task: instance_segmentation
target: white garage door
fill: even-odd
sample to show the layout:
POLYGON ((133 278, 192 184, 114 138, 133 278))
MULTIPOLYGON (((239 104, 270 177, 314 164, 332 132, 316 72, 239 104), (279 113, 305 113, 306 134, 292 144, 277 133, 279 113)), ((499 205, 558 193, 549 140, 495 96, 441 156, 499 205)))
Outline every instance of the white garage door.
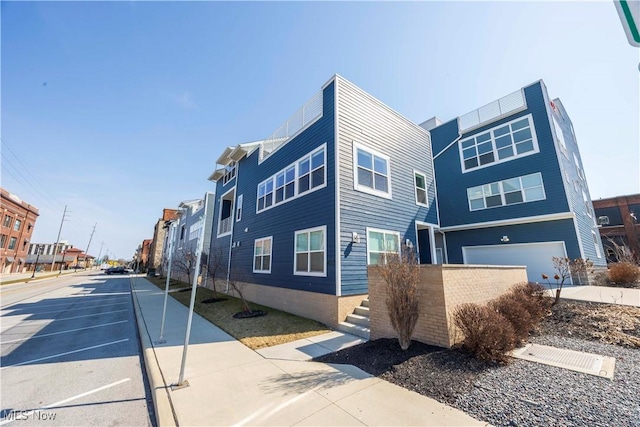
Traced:
POLYGON ((566 257, 566 252, 563 242, 544 242, 542 243, 516 244, 511 244, 484 246, 463 247, 463 256, 465 264, 489 265, 523 265, 527 267, 528 280, 534 282, 543 282, 541 275, 544 273, 548 275, 551 283, 556 283, 552 278, 555 273, 552 261, 552 257, 566 257))

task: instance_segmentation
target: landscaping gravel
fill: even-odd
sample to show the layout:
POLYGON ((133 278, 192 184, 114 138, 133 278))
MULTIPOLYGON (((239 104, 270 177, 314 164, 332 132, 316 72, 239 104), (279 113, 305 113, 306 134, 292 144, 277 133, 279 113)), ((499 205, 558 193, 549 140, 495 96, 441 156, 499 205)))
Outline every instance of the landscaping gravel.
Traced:
MULTIPOLYGON (((594 334, 588 333, 584 319, 592 319, 594 307, 588 304, 562 303, 560 307, 554 308, 554 314, 545 320, 538 335, 530 337, 529 342, 614 357, 616 361, 613 380, 523 360, 514 360, 506 366, 478 361, 461 348, 446 350, 413 341, 407 352, 401 352, 397 340, 387 339, 373 341, 318 358, 321 362, 353 364, 376 376, 464 411, 475 418, 497 426, 640 426, 640 350, 633 341, 615 341, 618 345, 602 342, 601 325, 594 323, 594 334)), ((636 338, 640 330, 633 325, 622 328, 636 338)), ((633 319, 640 319, 640 312, 631 312, 633 319)), ((611 314, 615 313, 616 307, 611 305, 611 314)))

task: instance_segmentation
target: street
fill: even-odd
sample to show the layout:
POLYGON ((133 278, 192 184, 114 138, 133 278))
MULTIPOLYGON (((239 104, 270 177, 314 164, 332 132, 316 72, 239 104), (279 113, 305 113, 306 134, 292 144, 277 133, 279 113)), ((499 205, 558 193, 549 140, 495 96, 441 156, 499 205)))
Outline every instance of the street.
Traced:
POLYGON ((0 316, 1 363, 0 372, 1 380, 0 389, 2 398, 0 426, 17 420, 20 425, 129 425, 143 426, 154 425, 155 419, 141 359, 128 275, 109 276, 93 271, 17 285, 5 285, 0 288, 1 307, 0 316))

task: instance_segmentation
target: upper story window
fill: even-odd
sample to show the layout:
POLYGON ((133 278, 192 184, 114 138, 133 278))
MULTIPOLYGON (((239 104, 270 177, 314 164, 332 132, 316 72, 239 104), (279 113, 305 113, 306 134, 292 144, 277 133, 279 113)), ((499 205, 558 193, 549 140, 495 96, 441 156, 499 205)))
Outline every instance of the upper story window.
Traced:
POLYGON ((575 166, 577 171, 578 176, 583 180, 585 179, 585 177, 579 160, 575 153, 573 153, 573 157, 575 166))
POLYGON ((235 178, 236 174, 236 164, 237 163, 233 162, 228 165, 225 166, 225 174, 223 177, 223 185, 225 185, 234 178, 235 178))
POLYGON ((552 120, 555 132, 557 140, 558 140, 560 147, 561 150, 564 155, 567 156, 567 149, 565 141, 563 132, 557 121, 557 120, 554 116, 552 120))
POLYGON ((354 185, 355 189, 372 194, 388 198, 391 197, 390 168, 390 158, 382 154, 354 143, 354 185))
POLYGON ((372 229, 367 228, 367 263, 371 265, 386 264, 388 256, 392 254, 400 256, 400 236, 398 232, 384 230, 372 229))
POLYGON ((14 228, 13 226, 14 231, 20 231, 21 226, 22 222, 21 220, 17 219, 16 219, 14 223, 14 228))
POLYGON ((243 196, 242 194, 238 196, 236 209, 236 213, 235 217, 236 221, 237 222, 241 221, 242 217, 242 210, 243 200, 243 196))
POLYGON ((270 273, 271 268, 272 246, 272 236, 264 238, 256 239, 254 243, 254 262, 253 273, 270 273))
POLYGON ((586 214, 590 217, 592 217, 591 210, 591 204, 588 198, 587 194, 583 189, 582 194, 584 203, 586 211, 586 214))
POLYGON ((414 177, 416 197, 416 204, 426 206, 428 206, 427 195, 426 175, 418 172, 414 172, 414 177))
POLYGON ((7 215, 5 215, 3 223, 4 228, 5 227, 10 227, 13 219, 11 216, 7 215))
POLYGON ((596 233, 593 229, 592 232, 592 236, 594 244, 596 254, 597 258, 601 258, 602 256, 602 254, 600 250, 600 246, 597 238, 596 233))
POLYGON ((1 236, 0 234, 0 249, 1 249, 5 248, 7 240, 7 235, 2 234, 1 236))
POLYGON ((459 146, 463 172, 478 169, 495 163, 499 163, 539 152, 536 135, 532 123, 532 115, 527 115, 466 139, 460 141, 459 146))
POLYGON ((10 250, 15 249, 17 241, 17 238, 15 237, 11 237, 9 242, 8 249, 10 250))
POLYGON ((326 276, 326 267, 327 263, 326 256, 326 226, 323 226, 295 232, 295 247, 294 270, 294 275, 319 276, 326 276))
POLYGON ((300 196, 325 187, 326 185, 326 145, 323 145, 267 179, 258 185, 257 194, 257 212, 260 212, 283 203, 300 196))
POLYGON ((528 175, 491 183, 467 189, 469 205, 471 211, 541 200, 546 199, 541 173, 537 173, 528 175))

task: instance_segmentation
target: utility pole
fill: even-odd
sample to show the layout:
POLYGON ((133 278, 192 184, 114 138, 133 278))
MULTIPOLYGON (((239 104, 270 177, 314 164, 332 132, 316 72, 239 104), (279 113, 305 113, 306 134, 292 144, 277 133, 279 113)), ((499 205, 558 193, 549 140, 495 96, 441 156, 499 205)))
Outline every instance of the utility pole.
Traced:
POLYGON ((97 222, 96 222, 93 228, 93 230, 91 234, 87 248, 85 252, 84 263, 84 269, 86 269, 87 265, 87 260, 88 252, 93 235, 94 235, 97 224, 97 222))
POLYGON ((65 205, 65 206, 57 238, 56 243, 54 247, 53 256, 51 267, 51 271, 53 272, 55 263, 55 257, 57 252, 60 239, 61 231, 66 217, 67 211, 67 205, 65 205))

